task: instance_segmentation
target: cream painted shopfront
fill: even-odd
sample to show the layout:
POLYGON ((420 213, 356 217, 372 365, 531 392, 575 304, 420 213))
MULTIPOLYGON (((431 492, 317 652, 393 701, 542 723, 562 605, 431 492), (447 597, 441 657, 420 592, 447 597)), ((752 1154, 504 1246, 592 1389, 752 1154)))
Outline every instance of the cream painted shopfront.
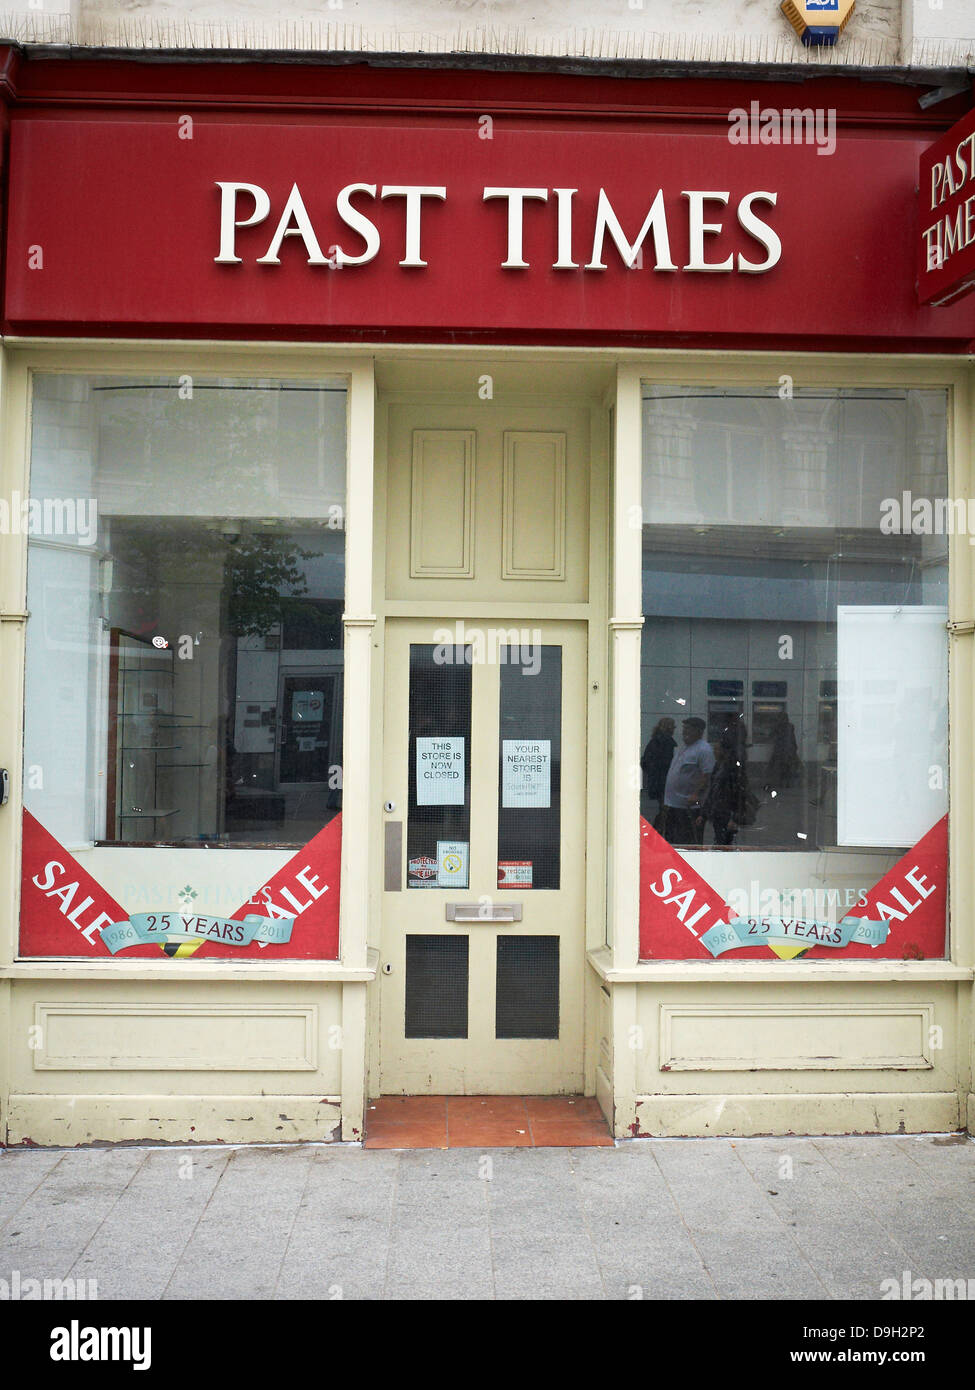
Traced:
POLYGON ((68 65, 52 58, 12 68, 2 391, 0 762, 10 776, 0 820, 0 1133, 3 1142, 359 1139, 370 1095, 595 1094, 615 1135, 951 1130, 971 1123, 973 558, 966 525, 975 429, 972 300, 921 308, 914 288, 913 200, 919 154, 959 117, 845 80, 836 152, 728 146, 725 95, 703 78, 673 86, 589 78, 422 73, 406 98, 389 73, 296 69, 304 106, 271 98, 274 64, 212 66, 220 103, 196 110, 188 75, 128 63, 96 58, 84 94, 68 65), (493 140, 478 139, 478 114, 496 108, 493 140), (91 168, 105 180, 102 200, 82 196, 91 168), (192 143, 175 131, 187 110, 196 113, 192 143))

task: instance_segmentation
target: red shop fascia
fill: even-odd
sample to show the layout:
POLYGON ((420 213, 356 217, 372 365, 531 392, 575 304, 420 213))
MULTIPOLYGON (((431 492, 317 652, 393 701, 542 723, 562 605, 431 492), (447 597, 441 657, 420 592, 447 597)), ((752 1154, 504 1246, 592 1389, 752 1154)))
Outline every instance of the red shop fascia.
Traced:
POLYGON ((831 72, 768 82, 747 74, 683 75, 665 68, 638 77, 331 62, 225 61, 67 54, 0 49, 4 210, 3 331, 9 335, 513 344, 966 354, 975 347, 975 297, 932 308, 918 298, 918 171, 921 154, 972 108, 970 93, 921 109, 918 98, 933 85, 831 72), (785 115, 802 109, 816 114, 814 124, 785 115))

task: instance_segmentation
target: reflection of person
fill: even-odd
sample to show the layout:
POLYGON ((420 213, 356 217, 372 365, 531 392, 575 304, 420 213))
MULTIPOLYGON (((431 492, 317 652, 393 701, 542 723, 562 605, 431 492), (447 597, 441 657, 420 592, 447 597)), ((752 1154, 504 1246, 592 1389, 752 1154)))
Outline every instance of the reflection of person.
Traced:
POLYGON ((708 786, 710 775, 715 765, 715 756, 710 744, 703 740, 705 720, 692 715, 682 722, 682 734, 683 746, 675 751, 665 782, 663 816, 663 836, 672 844, 684 844, 700 846, 703 842, 703 822, 700 818, 700 805, 708 786))
POLYGON ((734 731, 727 730, 715 748, 716 762, 707 793, 703 801, 697 825, 703 835, 704 825, 709 819, 713 825, 715 846, 732 846, 739 827, 747 817, 748 783, 744 764, 738 756, 734 731))
POLYGON ((673 734, 675 727, 675 720, 669 717, 662 717, 654 728, 641 759, 644 792, 649 799, 657 801, 659 812, 663 807, 663 797, 667 774, 677 746, 673 734))
POLYGON ((794 727, 788 717, 787 712, 784 707, 777 712, 772 728, 772 750, 768 766, 768 782, 770 786, 789 787, 799 768, 798 746, 794 727))
POLYGON ((746 762, 746 752, 748 744, 747 728, 741 711, 731 711, 726 715, 724 727, 720 736, 720 742, 729 746, 736 755, 740 764, 744 767, 746 762))

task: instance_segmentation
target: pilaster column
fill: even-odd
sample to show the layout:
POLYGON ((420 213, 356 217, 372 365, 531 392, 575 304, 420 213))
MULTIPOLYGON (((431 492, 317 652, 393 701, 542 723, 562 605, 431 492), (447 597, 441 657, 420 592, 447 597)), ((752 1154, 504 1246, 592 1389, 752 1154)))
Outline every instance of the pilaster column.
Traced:
POLYGON ((358 969, 366 965, 370 883, 373 868, 369 829, 372 743, 370 722, 371 704, 372 637, 376 619, 373 609, 373 497, 375 386, 372 361, 354 367, 349 390, 346 504, 346 585, 343 621, 345 649, 340 939, 341 961, 358 969))
POLYGON ((613 545, 610 604, 609 645, 612 698, 610 714, 608 895, 607 906, 610 944, 616 969, 635 965, 638 959, 640 888, 639 781, 640 735, 640 662, 642 614, 642 411, 640 369, 622 366, 618 371, 614 426, 613 545))

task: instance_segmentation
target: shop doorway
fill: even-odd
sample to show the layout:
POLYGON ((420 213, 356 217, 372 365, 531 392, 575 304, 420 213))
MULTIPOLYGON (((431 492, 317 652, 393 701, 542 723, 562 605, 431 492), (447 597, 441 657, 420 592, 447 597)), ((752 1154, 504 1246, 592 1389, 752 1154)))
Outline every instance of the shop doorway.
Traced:
POLYGON ((574 1094, 583 1088, 583 999, 586 823, 586 624, 544 621, 526 626, 477 619, 470 623, 391 619, 387 624, 384 736, 384 850, 380 1089, 382 1094, 574 1094))

